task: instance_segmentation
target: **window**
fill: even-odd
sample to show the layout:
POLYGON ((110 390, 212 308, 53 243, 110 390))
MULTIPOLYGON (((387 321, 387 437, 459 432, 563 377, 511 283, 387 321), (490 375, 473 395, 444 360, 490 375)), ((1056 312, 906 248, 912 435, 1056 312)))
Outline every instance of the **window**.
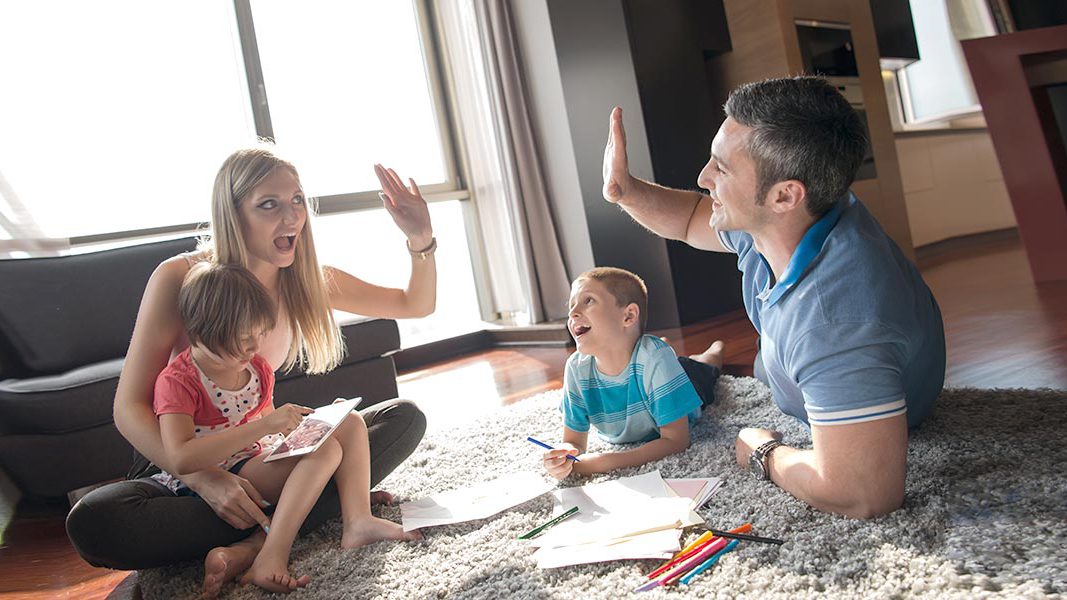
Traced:
POLYGON ((20 58, 0 63, 5 92, 0 102, 0 257, 26 255, 15 250, 48 247, 66 253, 132 242, 147 235, 187 235, 209 219, 210 189, 219 164, 233 149, 254 143, 257 136, 275 138, 283 154, 297 165, 308 195, 317 198, 320 215, 315 224, 320 259, 377 284, 405 286, 410 262, 402 235, 382 208, 372 164, 380 162, 417 181, 429 201, 440 248, 437 254, 439 275, 438 310, 434 318, 399 322, 404 346, 482 327, 472 253, 467 230, 471 200, 461 185, 435 52, 423 2, 254 0, 174 2, 45 0, 0 5, 0 55, 20 58))
POLYGON ((889 75, 899 87, 899 96, 905 125, 937 122, 981 112, 959 40, 996 34, 995 24, 987 6, 980 0, 911 0, 910 4, 919 50, 920 60, 889 75))
POLYGON ((232 8, 220 2, 174 3, 116 2, 96 3, 44 1, 3 3, 0 13, 0 70, 4 92, 0 97, 0 174, 4 199, 18 219, 19 231, 7 231, 8 238, 30 237, 67 238, 196 222, 208 219, 210 191, 215 171, 228 153, 254 139, 252 116, 232 24, 232 8))

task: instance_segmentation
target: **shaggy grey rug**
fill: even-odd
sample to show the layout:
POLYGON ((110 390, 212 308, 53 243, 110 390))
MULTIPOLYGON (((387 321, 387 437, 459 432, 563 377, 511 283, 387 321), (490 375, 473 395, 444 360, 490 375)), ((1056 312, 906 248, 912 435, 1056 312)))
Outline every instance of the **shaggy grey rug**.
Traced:
MULTIPOLYGON (((862 597, 1011 598, 1058 597, 1067 593, 1067 464, 1067 391, 946 389, 932 418, 910 438, 906 506, 890 515, 864 522, 818 513, 772 485, 757 482, 734 464, 733 440, 742 426, 763 426, 783 430, 789 443, 803 445, 811 442, 806 428, 776 410, 767 388, 754 379, 723 376, 718 387, 718 400, 697 425, 689 451, 618 475, 634 475, 658 468, 664 477, 719 476, 726 482, 702 513, 712 527, 727 528, 751 521, 756 533, 788 540, 782 547, 745 543, 687 586, 646 593, 645 597, 756 598, 862 597)), ((292 572, 312 576, 312 584, 297 595, 306 598, 615 598, 625 596, 657 565, 657 561, 621 561, 540 571, 517 536, 546 520, 552 507, 547 494, 485 520, 429 529, 419 543, 383 543, 352 551, 341 551, 339 521, 297 541, 292 556, 292 572)), ((414 455, 383 483, 403 501, 538 465, 539 451, 524 440, 527 434, 553 441, 559 438, 558 391, 538 396, 482 416, 464 428, 428 435, 414 455)), ((194 598, 203 570, 192 563, 140 573, 140 582, 146 598, 194 598)), ((259 598, 258 589, 229 586, 223 591, 226 598, 259 598)), ((399 508, 384 507, 381 514, 399 523, 399 508)))

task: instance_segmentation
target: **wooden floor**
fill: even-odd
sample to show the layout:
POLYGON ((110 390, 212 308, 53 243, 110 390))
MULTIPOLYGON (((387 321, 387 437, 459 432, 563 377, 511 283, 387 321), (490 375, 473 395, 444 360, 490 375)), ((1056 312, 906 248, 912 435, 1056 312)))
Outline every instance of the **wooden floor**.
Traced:
MULTIPOLYGON (((948 344, 947 386, 1050 388, 1067 389, 1067 282, 1034 285, 1019 240, 1010 237, 947 250, 920 262, 923 273, 939 301, 945 319, 948 344)), ((493 349, 403 374, 400 379, 401 396, 416 400, 427 414, 430 429, 454 426, 487 409, 561 386, 563 364, 569 349, 493 349)), ((19 598, 139 598, 135 574, 92 568, 81 560, 69 545, 63 527, 64 505, 46 507, 20 507, 0 549, 0 600, 19 598)), ((742 313, 656 334, 667 336, 679 353, 698 353, 715 339, 723 339, 727 347, 727 373, 750 374, 756 346, 755 332, 742 313)))

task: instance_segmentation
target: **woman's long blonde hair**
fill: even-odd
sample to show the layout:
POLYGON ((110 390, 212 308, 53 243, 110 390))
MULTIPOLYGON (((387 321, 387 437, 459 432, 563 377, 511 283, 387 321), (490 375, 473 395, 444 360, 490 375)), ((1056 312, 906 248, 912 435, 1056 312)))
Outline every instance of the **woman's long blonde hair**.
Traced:
MULTIPOLYGON (((318 262, 311 228, 312 206, 308 203, 308 218, 298 239, 294 262, 291 266, 280 269, 279 278, 280 307, 285 306, 292 335, 290 347, 282 369, 287 370, 298 364, 308 374, 324 373, 336 367, 344 356, 345 346, 329 303, 325 275, 318 262)), ((299 176, 293 164, 278 157, 266 147, 237 150, 225 160, 216 177, 212 197, 213 238, 202 246, 217 263, 236 264, 247 268, 249 264, 246 246, 243 238, 238 206, 253 190, 277 168, 286 168, 299 180, 299 176)))

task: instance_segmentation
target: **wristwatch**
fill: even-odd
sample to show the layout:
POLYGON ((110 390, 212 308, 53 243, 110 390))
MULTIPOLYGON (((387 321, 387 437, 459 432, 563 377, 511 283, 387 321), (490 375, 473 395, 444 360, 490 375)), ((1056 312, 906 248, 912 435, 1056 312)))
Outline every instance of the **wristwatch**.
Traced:
POLYGON ((774 449, 783 444, 780 441, 772 439, 762 444, 753 451, 749 458, 749 467, 753 475, 757 480, 764 481, 768 481, 771 479, 769 469, 767 463, 767 458, 774 449))

